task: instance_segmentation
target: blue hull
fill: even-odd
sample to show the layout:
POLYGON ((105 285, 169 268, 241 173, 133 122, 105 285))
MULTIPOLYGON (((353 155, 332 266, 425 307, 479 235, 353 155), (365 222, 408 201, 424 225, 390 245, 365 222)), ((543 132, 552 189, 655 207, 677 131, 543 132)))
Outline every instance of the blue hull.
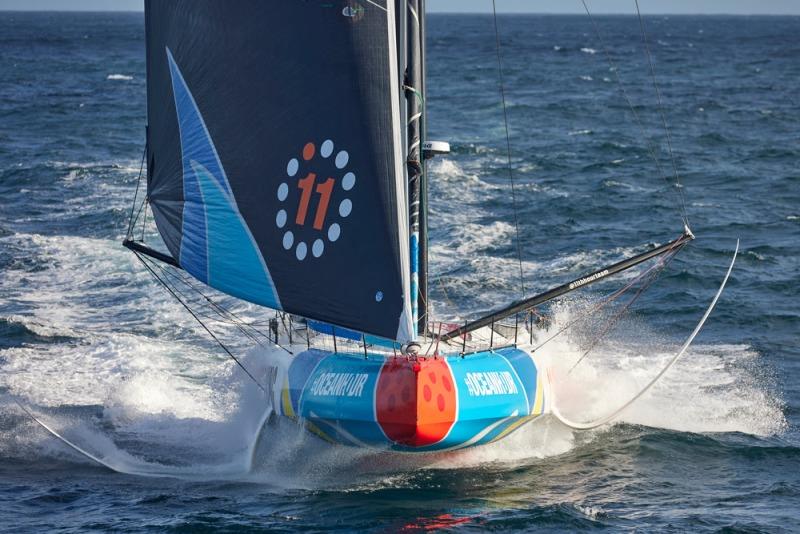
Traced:
POLYGON ((501 439, 522 425, 546 412, 547 402, 545 387, 546 379, 530 354, 516 347, 459 356, 443 356, 414 358, 340 353, 312 349, 296 354, 282 380, 279 408, 281 414, 304 422, 310 431, 329 441, 348 445, 415 452, 450 450, 484 444, 501 439))

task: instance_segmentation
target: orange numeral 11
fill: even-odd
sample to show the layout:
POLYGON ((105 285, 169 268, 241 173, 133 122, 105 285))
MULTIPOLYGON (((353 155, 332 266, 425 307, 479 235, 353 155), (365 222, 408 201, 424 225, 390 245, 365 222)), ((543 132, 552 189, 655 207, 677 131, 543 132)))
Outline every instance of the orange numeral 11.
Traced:
MULTIPOLYGON (((313 226, 314 230, 322 230, 329 205, 332 192, 335 181, 333 178, 329 178, 324 182, 316 185, 316 192, 320 195, 320 199, 315 216, 313 226)), ((298 181, 298 187, 302 190, 296 218, 296 224, 302 226, 304 225, 310 201, 316 178, 316 173, 309 173, 306 177, 298 181)))

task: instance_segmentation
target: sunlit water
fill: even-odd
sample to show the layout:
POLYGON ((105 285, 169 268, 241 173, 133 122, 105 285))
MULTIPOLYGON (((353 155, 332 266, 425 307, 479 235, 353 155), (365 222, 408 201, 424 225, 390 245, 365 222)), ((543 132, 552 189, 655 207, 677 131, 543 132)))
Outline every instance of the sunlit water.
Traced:
MULTIPOLYGON (((543 347, 560 408, 573 419, 587 420, 607 414, 645 385, 687 337, 720 282, 737 237, 743 248, 727 291, 696 345, 662 381, 614 424, 592 432, 573 432, 551 418, 540 419, 497 444, 455 453, 414 456, 328 446, 291 424, 279 423, 254 442, 266 405, 260 392, 121 246, 143 149, 145 102, 143 17, 136 14, 0 14, 0 527, 41 531, 53 527, 107 530, 291 529, 430 530, 637 528, 647 530, 794 529, 800 522, 799 348, 800 192, 797 82, 800 72, 800 18, 659 17, 646 19, 690 221, 698 239, 678 257, 618 327, 571 374, 567 372, 611 312, 582 323, 543 347), (16 398, 32 406, 52 425, 129 475, 112 473, 88 461, 46 434, 16 407, 16 398)), ((545 289, 681 232, 678 199, 647 154, 645 136, 657 144, 663 169, 671 170, 635 17, 600 17, 598 23, 647 134, 639 131, 586 17, 502 17, 500 21, 526 291, 545 289)), ((431 164, 432 293, 437 317, 461 320, 520 296, 491 20, 485 16, 431 16, 428 34, 429 138, 450 140, 454 153, 431 164)), ((550 307, 554 330, 580 316, 594 301, 634 275, 628 274, 550 307)), ((250 369, 259 374, 266 363, 233 330, 219 329, 250 369)), ((264 317, 254 306, 227 301, 247 319, 264 317)))

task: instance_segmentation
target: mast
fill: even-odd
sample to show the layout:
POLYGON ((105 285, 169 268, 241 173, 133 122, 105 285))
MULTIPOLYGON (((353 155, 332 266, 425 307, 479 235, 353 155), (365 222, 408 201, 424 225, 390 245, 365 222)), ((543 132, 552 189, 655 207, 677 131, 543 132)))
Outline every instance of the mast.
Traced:
MULTIPOLYGON (((419 252, 419 271, 418 275, 419 281, 418 310, 418 331, 424 334, 427 330, 428 316, 428 191, 427 158, 423 149, 422 166, 420 180, 419 252)), ((427 140, 426 67, 425 53, 426 49, 426 15, 425 0, 419 0, 419 14, 420 69, 421 75, 419 84, 422 97, 421 135, 423 140, 427 140)))
POLYGON ((424 106, 422 52, 422 24, 424 4, 421 0, 407 0, 407 65, 404 85, 407 102, 407 137, 408 143, 407 164, 409 188, 409 210, 411 269, 411 300, 413 319, 417 324, 417 333, 424 334, 425 328, 426 272, 427 263, 424 259, 428 249, 423 245, 424 209, 422 203, 424 194, 423 181, 423 162, 421 146, 424 106))

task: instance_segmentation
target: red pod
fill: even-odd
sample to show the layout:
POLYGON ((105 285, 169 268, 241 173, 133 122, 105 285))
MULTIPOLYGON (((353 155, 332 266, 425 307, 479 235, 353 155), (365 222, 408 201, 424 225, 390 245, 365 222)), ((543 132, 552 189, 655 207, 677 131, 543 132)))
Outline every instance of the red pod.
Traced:
POLYGON ((445 438, 455 422, 457 409, 457 396, 451 371, 446 361, 442 359, 420 360, 413 362, 402 360, 387 361, 382 368, 377 384, 375 401, 377 420, 386 436, 394 442, 413 447, 422 447, 436 443, 445 438))

